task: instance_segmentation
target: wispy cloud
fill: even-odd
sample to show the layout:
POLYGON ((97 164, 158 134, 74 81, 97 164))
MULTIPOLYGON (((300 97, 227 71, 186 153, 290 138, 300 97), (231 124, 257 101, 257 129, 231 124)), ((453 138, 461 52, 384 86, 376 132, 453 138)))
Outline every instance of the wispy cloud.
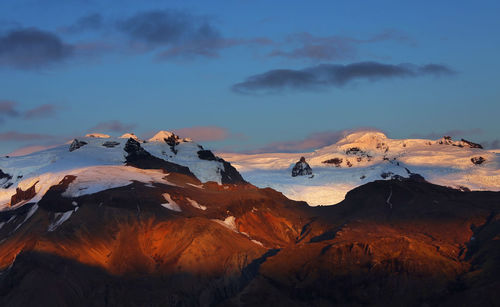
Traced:
POLYGON ((103 17, 98 13, 93 13, 81 17, 77 20, 72 25, 60 28, 59 31, 63 33, 67 33, 71 34, 80 33, 86 31, 93 31, 101 29, 103 25, 103 17))
POLYGON ((130 132, 137 126, 134 124, 127 124, 117 120, 109 120, 111 121, 107 121, 99 123, 93 127, 88 130, 90 132, 106 132, 123 133, 130 132))
POLYGON ((271 57, 281 57, 291 59, 305 59, 317 61, 326 61, 352 59, 357 56, 359 47, 363 44, 374 43, 386 41, 391 41, 411 45, 415 45, 415 43, 407 34, 391 29, 382 32, 366 39, 360 39, 352 37, 338 35, 326 36, 316 36, 307 32, 294 33, 287 36, 283 43, 277 43, 278 47, 272 50, 268 55, 271 57))
POLYGON ((25 119, 29 119, 46 118, 55 115, 57 110, 55 105, 51 104, 45 104, 26 111, 22 114, 25 119))
POLYGON ((160 50, 155 59, 162 60, 176 58, 211 57, 218 57, 220 50, 242 45, 267 45, 272 44, 272 41, 266 38, 253 38, 249 39, 237 38, 227 38, 222 35, 219 29, 215 26, 209 17, 190 14, 189 12, 177 10, 151 10, 153 11, 141 12, 128 18, 122 20, 117 23, 117 29, 128 37, 132 48, 139 51, 143 51, 160 50))
POLYGON ((410 135, 410 138, 435 139, 438 139, 443 137, 444 136, 450 136, 453 138, 461 138, 465 136, 478 136, 483 134, 484 132, 482 129, 478 128, 475 128, 471 129, 456 129, 439 132, 419 133, 415 133, 410 135))
POLYGON ((271 70, 264 73, 248 77, 245 81, 236 84, 232 86, 232 90, 238 93, 247 94, 261 93, 265 94, 282 92, 286 90, 310 90, 334 87, 341 87, 351 82, 359 80, 377 81, 382 79, 412 77, 449 75, 454 74, 453 70, 445 65, 435 64, 430 64, 421 66, 412 64, 401 64, 397 65, 374 62, 361 62, 344 65, 328 64, 323 64, 298 70, 288 69, 281 69, 271 70))
POLYGON ((6 100, 0 100, 0 116, 10 116, 10 117, 14 116, 18 116, 19 114, 18 110, 16 108, 17 104, 15 102, 6 100))
POLYGON ((0 119, 13 118, 21 118, 27 120, 37 119, 50 117, 56 114, 57 110, 56 106, 52 104, 44 104, 25 111, 19 110, 19 105, 17 102, 8 100, 0 100, 0 119))
POLYGON ((199 126, 197 127, 193 127, 178 129, 174 130, 174 134, 175 133, 182 137, 188 137, 193 139, 194 141, 201 142, 219 141, 224 140, 230 137, 230 134, 228 130, 224 128, 213 126, 199 126))
POLYGON ((0 141, 14 141, 18 142, 31 141, 35 141, 33 140, 40 141, 47 140, 55 138, 55 136, 46 134, 30 133, 26 133, 14 131, 10 131, 6 132, 0 133, 0 141))
POLYGON ((0 36, 0 66, 12 67, 22 69, 37 69, 59 63, 67 59, 73 55, 75 49, 72 45, 64 43, 58 36, 50 32, 40 30, 36 28, 22 28, 9 31, 5 34, 0 36))
POLYGON ((213 26, 207 18, 193 15, 184 11, 174 10, 151 10, 153 11, 141 12, 133 16, 118 22, 117 27, 120 31, 127 35, 133 44, 142 45, 147 48, 156 47, 174 46, 174 45, 186 42, 205 41, 217 39, 220 37, 219 31, 213 26))
POLYGON ((500 139, 495 139, 493 140, 481 142, 484 148, 493 149, 500 149, 500 139))

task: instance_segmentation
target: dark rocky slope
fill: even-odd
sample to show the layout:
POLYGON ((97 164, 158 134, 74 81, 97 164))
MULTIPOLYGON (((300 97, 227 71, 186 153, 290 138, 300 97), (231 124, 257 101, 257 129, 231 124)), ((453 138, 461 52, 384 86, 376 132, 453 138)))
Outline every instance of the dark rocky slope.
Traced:
POLYGON ((36 212, 26 220, 34 205, 0 214, 0 223, 5 223, 0 230, 0 305, 7 306, 327 306, 335 305, 352 306, 368 305, 443 306, 472 305, 493 306, 500 300, 500 192, 464 192, 430 184, 424 181, 402 180, 377 181, 352 190, 338 206, 310 208, 305 203, 292 201, 272 189, 259 189, 249 184, 220 185, 209 183, 193 186, 184 173, 171 173, 168 178, 174 185, 155 184, 151 187, 137 182, 128 186, 70 199, 60 196, 72 177, 52 188, 39 203, 36 212), (72 217, 52 231, 48 231, 57 214, 72 211, 72 217), (180 206, 181 212, 169 210, 159 205, 165 203, 164 192, 180 206), (204 206, 206 211, 193 206, 193 201, 204 206))

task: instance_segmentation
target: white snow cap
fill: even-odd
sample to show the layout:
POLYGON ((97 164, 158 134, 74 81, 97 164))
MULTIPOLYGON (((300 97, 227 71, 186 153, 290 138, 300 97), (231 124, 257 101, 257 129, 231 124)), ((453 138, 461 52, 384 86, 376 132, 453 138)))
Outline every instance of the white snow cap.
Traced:
POLYGON ((89 133, 91 134, 86 134, 85 137, 90 138, 110 138, 110 136, 106 134, 98 133, 89 133))
POLYGON ((147 141, 152 142, 164 142, 164 139, 167 138, 172 137, 170 136, 175 135, 171 132, 162 130, 157 133, 151 138, 147 141))
POLYGON ((118 138, 127 139, 131 138, 137 141, 139 141, 139 138, 133 133, 126 133, 124 134, 118 138))

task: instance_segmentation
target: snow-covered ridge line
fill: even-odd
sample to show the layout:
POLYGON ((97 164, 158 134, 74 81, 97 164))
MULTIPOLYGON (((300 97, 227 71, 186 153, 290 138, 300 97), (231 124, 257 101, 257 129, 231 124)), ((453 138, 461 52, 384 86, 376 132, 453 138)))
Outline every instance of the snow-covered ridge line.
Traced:
MULTIPOLYGON (((37 202, 51 186, 57 184, 67 175, 75 175, 79 177, 76 181, 82 184, 88 181, 89 185, 84 193, 100 190, 99 186, 120 186, 128 184, 132 180, 146 182, 157 181, 161 182, 164 174, 151 176, 144 178, 144 172, 138 170, 130 171, 134 168, 124 166, 127 154, 124 150, 128 137, 138 140, 133 134, 126 134, 118 138, 111 137, 96 132, 83 137, 79 137, 67 144, 21 156, 11 157, 5 156, 0 158, 0 210, 5 209, 18 188, 25 191, 35 184, 36 195, 30 202, 37 202), (117 179, 112 178, 108 174, 113 174, 117 179), (119 172, 124 172, 120 176, 119 172)), ((141 142, 141 146, 152 155, 167 161, 186 167, 202 182, 214 181, 221 184, 224 167, 223 163, 217 160, 207 160, 201 159, 198 152, 204 148, 188 139, 181 139, 169 132, 161 131, 156 136, 157 140, 149 142, 141 142), (167 141, 164 136, 170 137, 167 141)), ((70 192, 71 195, 78 195, 77 191, 70 192)))
POLYGON ((282 192, 288 197, 297 200, 305 200, 311 205, 330 205, 341 201, 349 190, 372 180, 389 179, 395 176, 409 177, 410 172, 420 174, 428 181, 445 186, 464 187, 474 190, 500 190, 500 155, 498 151, 481 149, 478 144, 465 140, 455 141, 447 136, 437 140, 415 139, 391 139, 381 132, 362 131, 348 135, 334 144, 308 153, 275 153, 253 154, 217 153, 224 159, 228 161, 250 182, 260 187, 270 187, 282 192), (293 167, 303 156, 313 172, 312 176, 291 176, 293 167))

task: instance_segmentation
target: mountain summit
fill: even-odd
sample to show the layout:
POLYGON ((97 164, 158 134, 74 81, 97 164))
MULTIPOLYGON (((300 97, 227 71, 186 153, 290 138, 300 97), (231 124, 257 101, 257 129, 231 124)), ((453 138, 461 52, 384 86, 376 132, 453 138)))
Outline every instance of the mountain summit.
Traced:
POLYGON ((31 198, 39 200, 53 186, 58 184, 66 176, 85 176, 85 180, 81 181, 77 179, 71 185, 78 186, 79 195, 129 184, 133 181, 150 182, 163 182, 164 172, 169 172, 172 167, 166 169, 167 164, 185 168, 201 183, 212 181, 218 183, 238 183, 244 181, 234 168, 224 160, 214 156, 210 151, 204 150, 202 146, 187 139, 182 139, 172 133, 165 131, 161 131, 154 137, 154 141, 140 142, 134 134, 127 139, 122 137, 118 138, 104 137, 100 134, 93 134, 83 137, 75 138, 72 143, 18 157, 0 157, 0 169, 3 175, 0 179, 0 208, 13 207, 18 207, 33 200, 26 197, 15 197, 16 203, 12 203, 13 196, 27 190, 32 189, 36 193, 31 198), (128 158, 132 153, 127 151, 127 145, 131 144, 131 139, 142 152, 147 153, 141 163, 148 165, 146 169, 163 169, 163 171, 148 171, 148 176, 142 171, 137 171, 129 166, 133 165, 128 158), (102 181, 99 175, 110 171, 114 177, 102 181), (209 153, 214 157, 209 159, 203 157, 209 153))

